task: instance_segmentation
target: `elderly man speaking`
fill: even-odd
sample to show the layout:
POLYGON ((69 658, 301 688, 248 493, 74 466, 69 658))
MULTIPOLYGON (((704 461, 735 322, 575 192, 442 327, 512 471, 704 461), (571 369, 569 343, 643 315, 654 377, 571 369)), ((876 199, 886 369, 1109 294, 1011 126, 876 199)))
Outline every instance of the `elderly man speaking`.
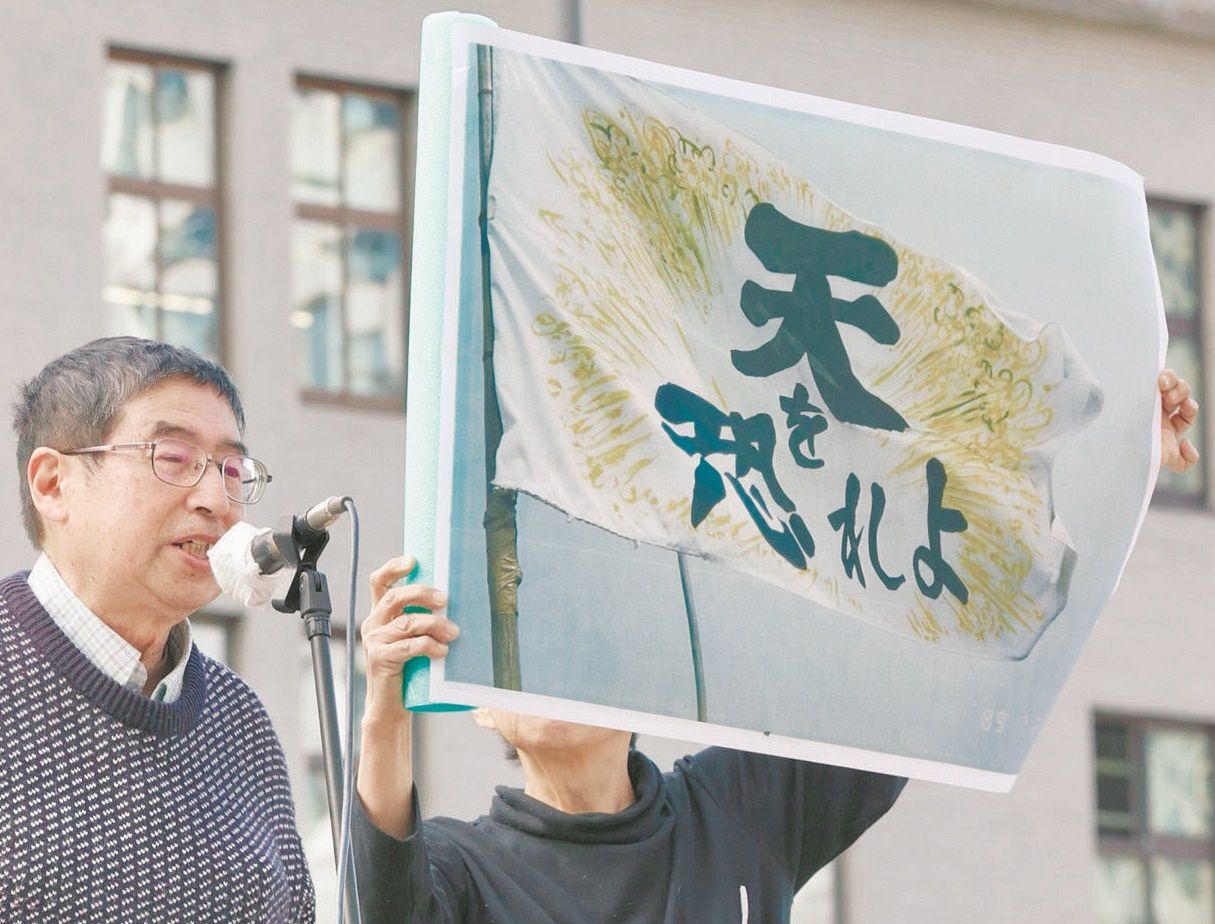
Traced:
POLYGON ((185 349, 134 338, 100 339, 52 361, 22 389, 15 411, 24 526, 40 555, 32 570, 0 582, 0 921, 293 922, 314 920, 313 891, 296 826, 283 753, 262 704, 242 680, 192 646, 188 617, 219 593, 205 553, 262 493, 271 476, 241 442, 244 419, 239 395, 223 368, 185 349))

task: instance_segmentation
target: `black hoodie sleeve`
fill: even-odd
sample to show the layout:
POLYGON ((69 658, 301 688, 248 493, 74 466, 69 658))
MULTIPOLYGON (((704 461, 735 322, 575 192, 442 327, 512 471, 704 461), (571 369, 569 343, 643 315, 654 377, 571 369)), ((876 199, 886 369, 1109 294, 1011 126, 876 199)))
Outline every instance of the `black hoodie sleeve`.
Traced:
POLYGON ((796 891, 818 870, 840 854, 892 806, 907 782, 904 778, 790 759, 715 748, 711 748, 683 761, 687 776, 705 789, 714 800, 784 864, 796 891))
POLYGON ((458 890, 452 888, 445 877, 437 875, 431 864, 416 788, 413 793, 415 829, 413 834, 402 840, 380 831, 369 819, 356 795, 352 809, 351 830, 359 905, 363 924, 441 924, 463 920, 458 890))

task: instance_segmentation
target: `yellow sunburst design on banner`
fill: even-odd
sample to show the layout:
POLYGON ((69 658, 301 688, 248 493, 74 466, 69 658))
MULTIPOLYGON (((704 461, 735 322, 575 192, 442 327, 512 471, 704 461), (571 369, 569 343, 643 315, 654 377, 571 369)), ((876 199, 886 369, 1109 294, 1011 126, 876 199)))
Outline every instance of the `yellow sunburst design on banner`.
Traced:
MULTIPOLYGON (((994 310, 990 297, 973 278, 845 212, 753 143, 726 133, 712 138, 629 107, 607 112, 588 107, 582 111, 583 145, 548 150, 552 175, 577 200, 577 211, 550 207, 541 195, 538 217, 550 234, 555 256, 547 307, 533 314, 531 332, 549 344, 548 396, 560 405, 560 418, 585 483, 611 496, 617 512, 640 505, 674 532, 689 529, 690 493, 663 495, 643 477, 659 455, 680 451, 654 431, 653 395, 633 394, 627 373, 638 371, 650 382, 703 356, 709 326, 687 329, 682 319, 708 319, 725 304, 738 305, 738 291, 725 289, 720 266, 741 238, 750 211, 757 203, 770 202, 795 221, 837 232, 856 231, 882 239, 897 252, 898 274, 878 295, 901 329, 897 342, 853 363, 859 380, 905 417, 911 438, 896 440, 886 431, 871 431, 872 438, 897 450, 897 462, 888 473, 894 485, 921 490, 927 459, 940 458, 949 475, 942 504, 963 510, 970 526, 958 536, 952 563, 971 592, 965 605, 946 594, 929 607, 921 597, 900 613, 908 634, 929 642, 960 634, 980 643, 1017 634, 1033 635, 1062 606, 1072 554, 1066 550, 1045 566, 1034 551, 1064 545, 1051 508, 1050 465, 1061 434, 1057 414, 1064 405, 1071 421, 1095 415, 1100 398, 1062 332, 994 310), (1082 385, 1060 389, 1067 378, 1082 385)), ((731 543, 733 556, 780 560, 749 519, 722 504, 699 525, 697 535, 731 543)), ((789 581, 846 611, 862 609, 857 587, 822 573, 812 558, 806 571, 791 575, 789 581)), ((729 413, 729 388, 712 376, 703 397, 729 413)))

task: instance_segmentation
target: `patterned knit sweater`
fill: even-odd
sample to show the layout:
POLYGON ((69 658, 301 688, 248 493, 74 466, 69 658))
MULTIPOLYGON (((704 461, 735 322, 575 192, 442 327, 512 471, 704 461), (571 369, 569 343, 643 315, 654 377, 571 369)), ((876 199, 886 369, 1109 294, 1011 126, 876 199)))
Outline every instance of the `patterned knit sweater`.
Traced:
POLYGON ((315 898, 295 822, 284 757, 263 706, 246 684, 226 668, 193 649, 179 700, 170 704, 153 701, 114 682, 91 663, 58 628, 31 592, 24 573, 0 580, 0 922, 224 922, 313 922, 315 898))

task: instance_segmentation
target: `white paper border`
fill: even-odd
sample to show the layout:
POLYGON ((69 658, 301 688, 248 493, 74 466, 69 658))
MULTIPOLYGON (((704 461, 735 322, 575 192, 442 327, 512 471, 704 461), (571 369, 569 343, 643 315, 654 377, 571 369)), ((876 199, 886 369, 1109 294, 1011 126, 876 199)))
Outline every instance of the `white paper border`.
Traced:
POLYGON ((505 691, 482 685, 454 681, 442 683, 443 695, 462 703, 677 739, 840 766, 999 793, 1009 792, 1018 776, 953 764, 892 754, 860 748, 763 733, 688 719, 682 719, 524 692, 505 691))
POLYGON ((787 110, 837 119, 856 124, 1021 159, 1037 164, 1075 170, 1094 175, 1143 191, 1143 177, 1119 161, 1087 151, 1013 136, 989 130, 737 80, 507 30, 471 24, 455 24, 452 33, 452 50, 474 44, 488 45, 574 65, 585 66, 646 81, 723 96, 787 110))

